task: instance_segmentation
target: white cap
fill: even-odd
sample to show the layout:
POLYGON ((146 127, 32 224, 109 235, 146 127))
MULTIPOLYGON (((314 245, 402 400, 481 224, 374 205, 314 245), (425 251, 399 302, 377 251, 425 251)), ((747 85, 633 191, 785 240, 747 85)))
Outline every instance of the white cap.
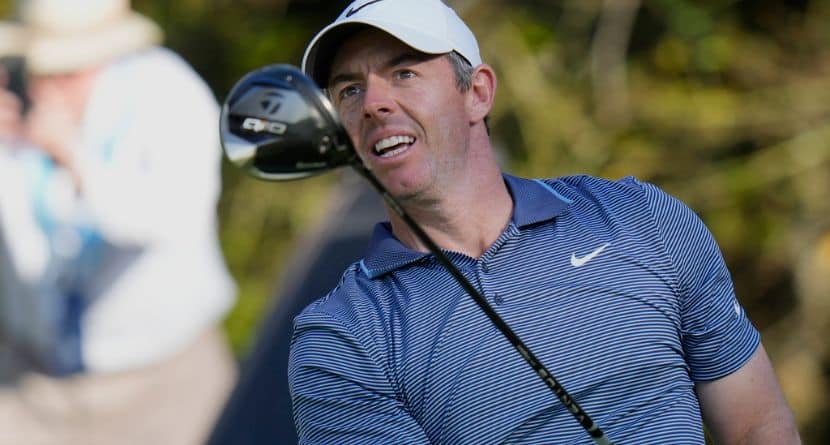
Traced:
POLYGON ((323 87, 328 80, 329 68, 338 46, 352 33, 366 25, 377 28, 393 36, 414 49, 427 54, 442 54, 454 51, 458 53, 475 67, 482 63, 476 39, 472 32, 453 10, 440 0, 356 0, 349 5, 334 22, 322 29, 312 40, 306 49, 302 63, 302 70, 323 87))

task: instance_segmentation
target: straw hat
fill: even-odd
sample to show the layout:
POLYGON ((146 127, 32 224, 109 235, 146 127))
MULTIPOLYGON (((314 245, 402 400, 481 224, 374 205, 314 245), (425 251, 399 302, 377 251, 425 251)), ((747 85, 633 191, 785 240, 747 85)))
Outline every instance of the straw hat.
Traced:
POLYGON ((35 74, 53 74, 77 71, 160 43, 163 36, 159 27, 147 18, 131 10, 129 0, 23 0, 21 7, 21 17, 32 35, 26 55, 29 71, 35 74))
POLYGON ((26 38, 24 28, 17 23, 0 21, 0 58, 12 56, 18 56, 22 55, 25 48, 26 38))

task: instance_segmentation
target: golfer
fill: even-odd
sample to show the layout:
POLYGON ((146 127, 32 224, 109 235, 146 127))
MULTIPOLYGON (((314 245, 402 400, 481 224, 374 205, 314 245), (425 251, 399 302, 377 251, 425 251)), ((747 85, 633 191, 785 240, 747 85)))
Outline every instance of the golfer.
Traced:
MULTIPOLYGON (((310 42, 302 68, 326 89, 362 160, 616 444, 704 444, 704 424, 717 444, 799 444, 798 434, 758 333, 737 300, 729 274, 715 239, 691 209, 655 186, 632 178, 612 181, 583 175, 538 180, 516 177, 499 170, 486 126, 498 86, 495 71, 481 60, 475 36, 459 17, 439 0, 357 0, 310 42)), ((592 439, 494 327, 401 219, 389 211, 389 220, 378 224, 365 256, 346 270, 339 285, 296 317, 288 375, 295 419, 301 444, 590 444, 592 439)))

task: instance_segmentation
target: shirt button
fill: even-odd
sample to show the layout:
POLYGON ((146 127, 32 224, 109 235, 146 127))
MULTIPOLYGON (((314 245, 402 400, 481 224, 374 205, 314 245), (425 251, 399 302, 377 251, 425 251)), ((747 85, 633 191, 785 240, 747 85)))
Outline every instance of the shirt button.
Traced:
POLYGON ((486 273, 489 273, 490 269, 487 263, 482 263, 481 268, 482 271, 486 273))
POLYGON ((495 304, 500 305, 504 303, 504 299, 501 294, 497 293, 495 295, 494 293, 493 299, 495 304))

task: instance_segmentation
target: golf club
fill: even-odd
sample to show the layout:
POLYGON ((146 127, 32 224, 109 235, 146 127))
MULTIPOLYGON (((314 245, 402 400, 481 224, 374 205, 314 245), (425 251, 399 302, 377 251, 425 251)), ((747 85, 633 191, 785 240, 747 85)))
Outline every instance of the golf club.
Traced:
POLYGON ((481 294, 462 274, 434 242, 391 195, 359 158, 332 104, 315 83, 296 67, 285 64, 269 65, 247 74, 234 86, 223 104, 220 122, 220 137, 227 157, 235 164, 257 178, 274 181, 299 179, 340 167, 349 165, 369 182, 383 198, 387 205, 401 218, 462 287, 594 440, 597 445, 613 445, 597 425, 489 304, 481 294))

